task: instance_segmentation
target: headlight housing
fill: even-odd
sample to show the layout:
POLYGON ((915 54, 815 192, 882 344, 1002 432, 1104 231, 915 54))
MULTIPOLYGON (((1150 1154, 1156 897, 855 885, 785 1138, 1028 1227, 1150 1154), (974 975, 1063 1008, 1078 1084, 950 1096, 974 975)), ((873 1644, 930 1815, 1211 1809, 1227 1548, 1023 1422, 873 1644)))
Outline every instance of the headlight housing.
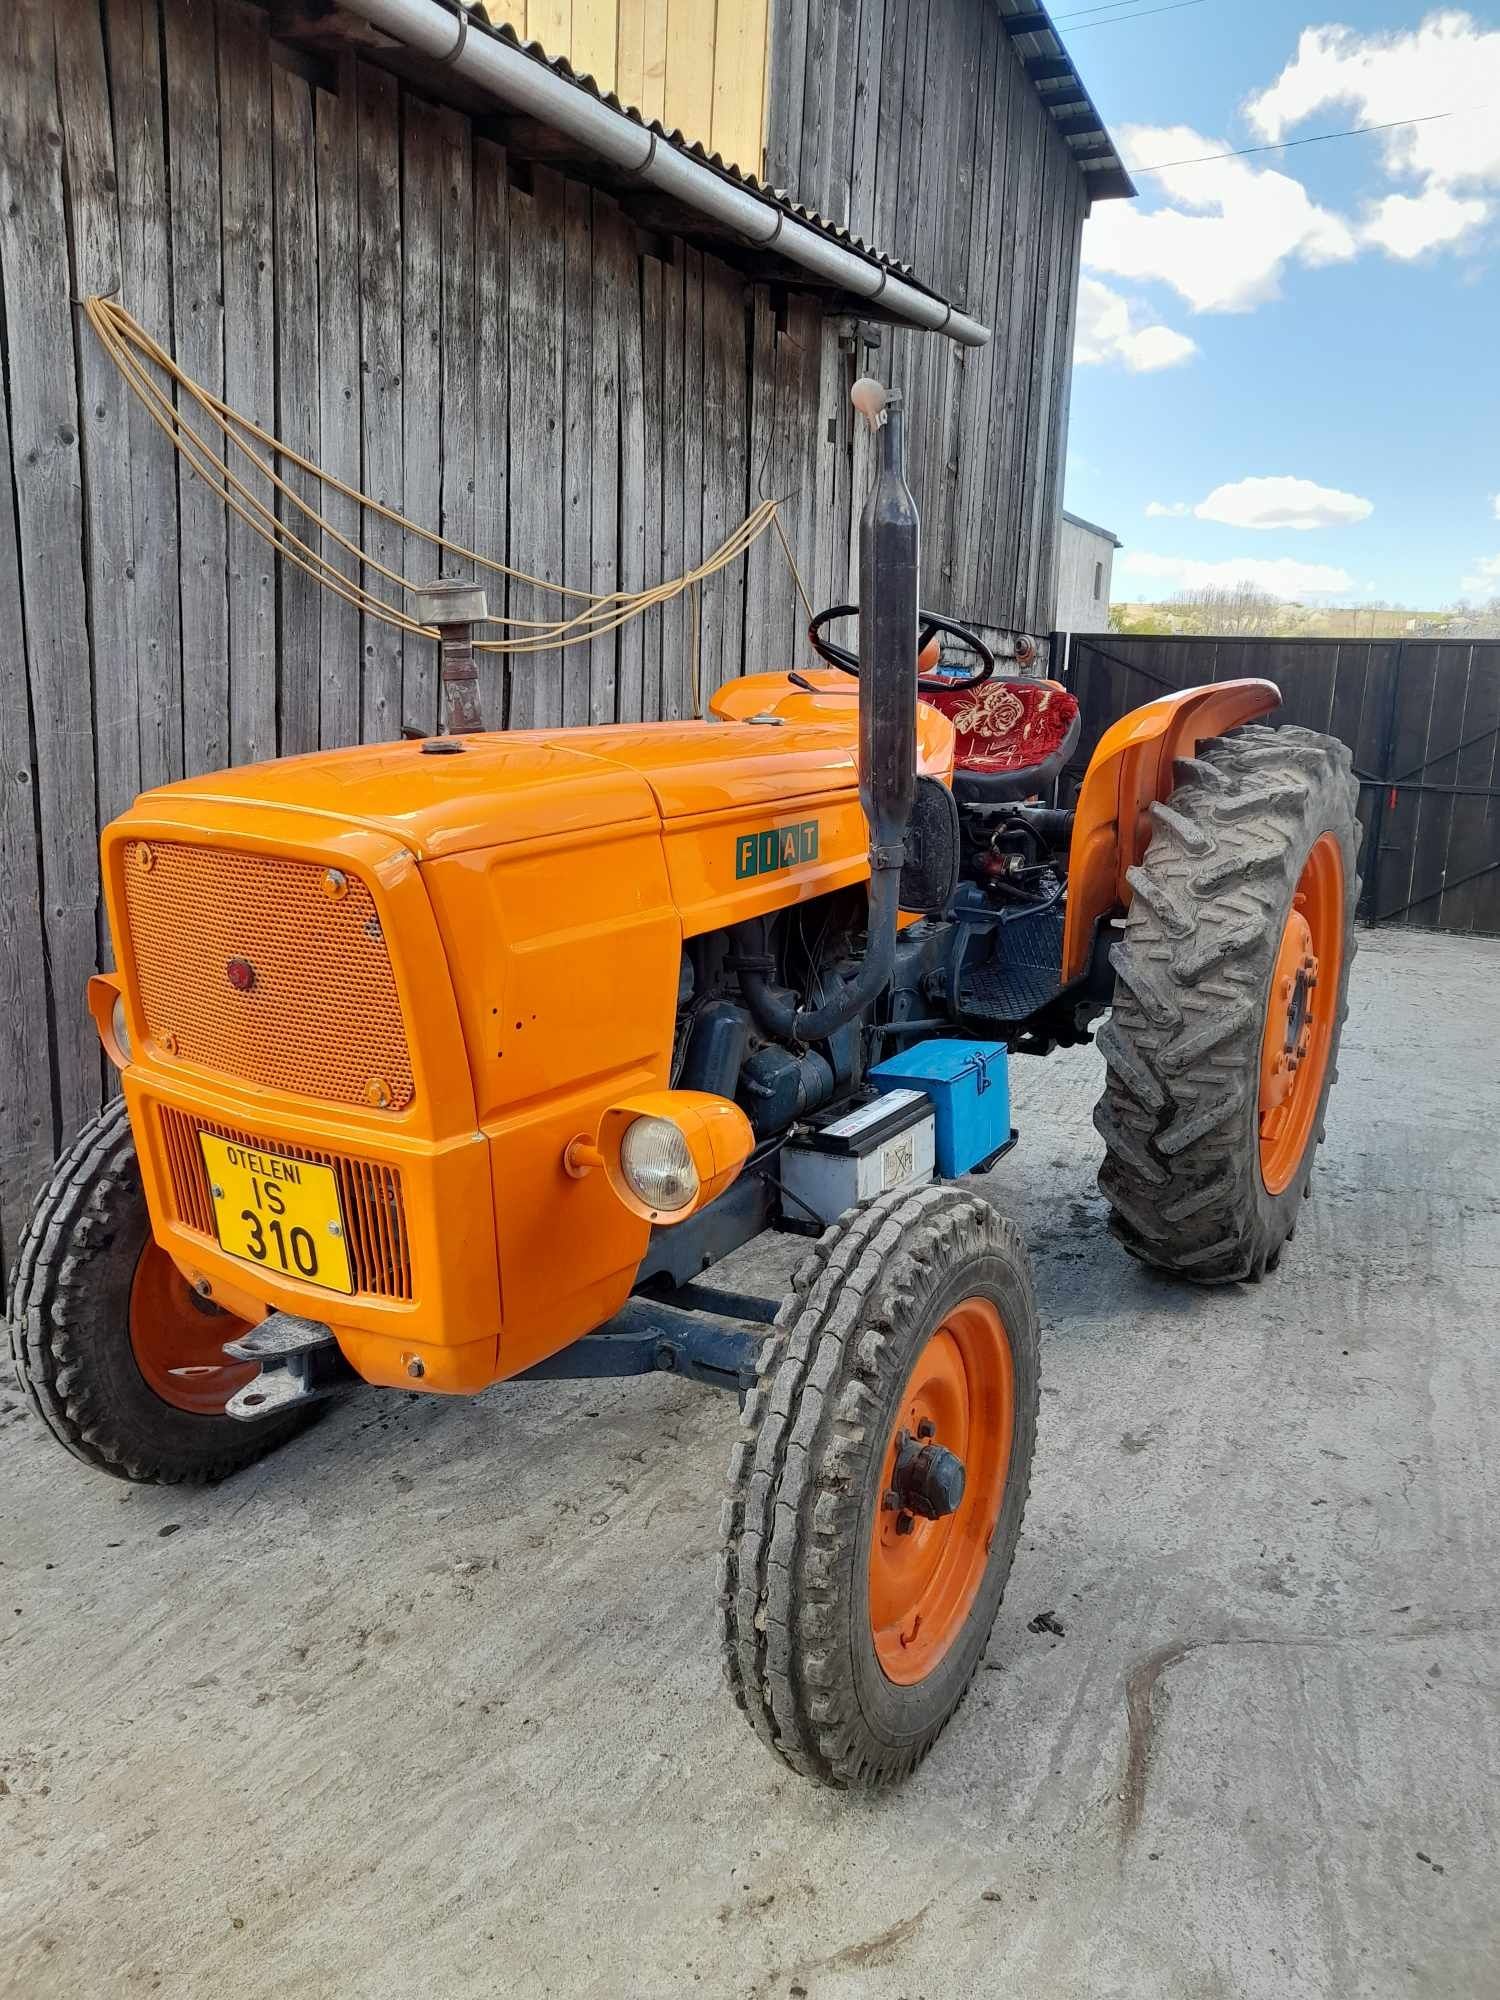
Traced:
POLYGON ((688 1207, 696 1200, 700 1185, 699 1173, 686 1138, 677 1124, 663 1117, 644 1116, 636 1118, 627 1128, 620 1143, 619 1163, 621 1175, 633 1194, 648 1208, 670 1215, 688 1207))
POLYGON ((124 1060, 127 1064, 134 1058, 130 1039, 123 998, 118 995, 114 1001, 111 1019, 112 1029, 116 1043, 124 1060))

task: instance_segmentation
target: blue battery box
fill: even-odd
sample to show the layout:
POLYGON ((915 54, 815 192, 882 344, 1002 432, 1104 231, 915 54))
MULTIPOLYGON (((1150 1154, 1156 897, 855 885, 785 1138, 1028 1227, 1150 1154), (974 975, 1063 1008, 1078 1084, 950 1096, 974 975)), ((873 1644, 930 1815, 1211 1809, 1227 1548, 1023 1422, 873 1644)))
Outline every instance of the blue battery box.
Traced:
POLYGON ((919 1042, 870 1068, 867 1079, 881 1092, 917 1087, 931 1097, 935 1111, 935 1161, 938 1173, 946 1178, 964 1174, 1007 1148, 1012 1136, 1007 1047, 1003 1043, 938 1039, 919 1042))

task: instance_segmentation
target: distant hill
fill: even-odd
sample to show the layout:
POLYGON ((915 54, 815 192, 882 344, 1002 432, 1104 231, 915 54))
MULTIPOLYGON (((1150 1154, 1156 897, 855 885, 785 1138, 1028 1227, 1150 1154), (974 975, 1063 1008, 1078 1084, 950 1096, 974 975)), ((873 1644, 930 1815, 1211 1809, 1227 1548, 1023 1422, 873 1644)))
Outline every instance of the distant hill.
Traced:
POLYGON ((1259 636, 1284 638, 1411 639, 1500 638, 1500 598, 1481 606, 1461 604, 1430 612, 1386 604, 1334 607, 1281 601, 1248 588, 1187 593, 1163 602, 1117 602, 1110 607, 1110 629, 1122 633, 1169 636, 1259 636))

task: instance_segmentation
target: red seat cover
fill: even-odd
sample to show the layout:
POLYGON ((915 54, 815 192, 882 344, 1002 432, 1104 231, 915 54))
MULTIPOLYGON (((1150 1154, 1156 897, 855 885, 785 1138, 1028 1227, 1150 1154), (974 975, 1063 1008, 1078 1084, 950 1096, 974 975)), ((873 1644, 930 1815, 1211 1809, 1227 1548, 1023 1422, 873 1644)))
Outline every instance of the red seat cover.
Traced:
POLYGON ((955 765, 957 769, 994 773, 1010 773, 1040 765, 1062 746, 1079 713, 1077 698, 1053 682, 1042 680, 1021 682, 993 680, 970 690, 940 693, 924 689, 921 698, 947 716, 956 730, 955 765))

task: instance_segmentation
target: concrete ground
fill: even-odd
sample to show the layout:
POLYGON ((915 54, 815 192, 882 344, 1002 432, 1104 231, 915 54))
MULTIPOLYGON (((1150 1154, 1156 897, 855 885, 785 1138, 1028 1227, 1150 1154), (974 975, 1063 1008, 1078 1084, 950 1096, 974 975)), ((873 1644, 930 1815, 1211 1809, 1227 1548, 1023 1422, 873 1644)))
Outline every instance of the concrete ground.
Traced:
MULTIPOLYGON (((774 1764, 734 1712, 719 1679, 713 1609, 718 1490, 735 1420, 731 1402, 673 1379, 501 1389, 470 1405, 361 1393, 277 1459, 208 1494, 124 1488, 61 1457, 7 1386, 0 1399, 0 1991, 16 1997, 186 1995, 222 2000, 439 1995, 924 1997, 1500 1995, 1500 1358, 1496 1280, 1500 1262, 1500 944, 1388 933, 1365 938, 1329 1141, 1303 1225, 1280 1273, 1255 1290, 1196 1293, 1134 1267, 1107 1237, 1094 1181, 1094 1053, 1015 1065, 1022 1143, 989 1182, 1031 1241, 1044 1311, 1044 1418, 1027 1529, 984 1672, 932 1759, 901 1794, 854 1799, 812 1789, 774 1764), (1064 1636, 1028 1628, 1046 1610, 1064 1636)), ((734 1260, 737 1277, 779 1290, 798 1246, 772 1238, 734 1260)))

